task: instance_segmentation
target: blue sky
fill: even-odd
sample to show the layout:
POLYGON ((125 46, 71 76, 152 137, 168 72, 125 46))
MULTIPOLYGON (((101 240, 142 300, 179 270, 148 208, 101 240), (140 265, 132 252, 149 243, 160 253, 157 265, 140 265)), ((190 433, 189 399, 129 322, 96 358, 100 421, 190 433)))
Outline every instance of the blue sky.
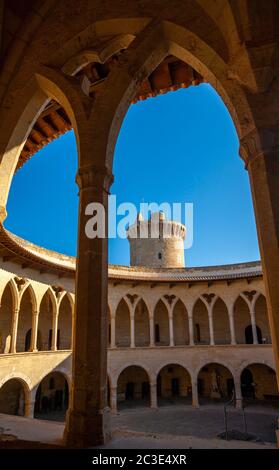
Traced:
MULTIPOLYGON (((248 175, 238 154, 238 140, 233 123, 227 110, 221 99, 210 85, 204 84, 148 99, 130 106, 119 135, 115 152, 114 169, 115 181, 110 192, 116 195, 118 203, 129 201, 139 207, 140 202, 192 202, 194 209, 194 242, 192 247, 185 252, 186 266, 213 265, 249 261, 259 259, 259 252, 248 175)), ((78 191, 75 181, 77 166, 77 153, 73 132, 69 132, 41 150, 16 174, 13 180, 8 203, 8 217, 5 222, 5 227, 17 234, 44 247, 72 255, 76 255, 78 191)), ((127 240, 117 239, 109 241, 109 262, 117 264, 129 264, 129 245, 127 240)))

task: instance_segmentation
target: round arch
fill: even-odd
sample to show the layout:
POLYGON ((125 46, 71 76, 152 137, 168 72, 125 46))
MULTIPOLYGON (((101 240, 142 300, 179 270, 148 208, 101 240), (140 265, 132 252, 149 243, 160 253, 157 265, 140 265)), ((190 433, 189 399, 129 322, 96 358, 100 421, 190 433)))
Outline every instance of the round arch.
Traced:
POLYGON ((121 369, 123 370, 119 373, 117 381, 117 405, 119 409, 128 408, 139 406, 150 406, 150 377, 146 369, 142 366, 132 364, 121 369))
POLYGON ((174 404, 191 404, 192 398, 192 387, 191 376, 188 370, 182 365, 178 363, 171 363, 165 365, 161 367, 157 374, 157 392, 158 402, 159 406, 174 404))
POLYGON ((264 362, 256 362, 252 363, 247 361, 246 365, 242 367, 240 374, 240 380, 242 396, 248 406, 251 403, 255 403, 264 404, 268 403, 279 407, 279 393, 275 369, 270 365, 264 362))
POLYGON ((34 417, 37 418, 58 421, 64 421, 69 402, 69 395, 70 381, 68 376, 60 370, 55 369, 42 378, 39 383, 36 390, 35 399, 34 417))
POLYGON ((233 372, 229 366, 219 362, 210 362, 212 363, 207 363, 201 366, 197 375, 197 379, 198 393, 199 401, 203 404, 214 402, 214 403, 227 401, 233 396, 234 392, 234 377, 233 372))
POLYGON ((11 376, 13 377, 8 377, 1 382, 0 389, 0 413, 8 414, 11 415, 24 416, 28 414, 29 405, 30 401, 30 392, 29 387, 27 383, 23 378, 16 376, 11 376))

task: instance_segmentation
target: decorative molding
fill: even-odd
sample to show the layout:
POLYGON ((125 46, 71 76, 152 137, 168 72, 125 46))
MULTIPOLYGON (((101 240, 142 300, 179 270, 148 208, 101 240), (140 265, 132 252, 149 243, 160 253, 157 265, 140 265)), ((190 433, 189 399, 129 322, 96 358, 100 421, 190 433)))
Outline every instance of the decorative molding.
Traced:
POLYGON ((215 296, 215 294, 213 293, 209 293, 211 294, 202 294, 202 296, 206 301, 206 302, 210 305, 215 296))
POLYGON ((251 303, 251 300, 252 302, 254 295, 258 292, 254 290, 252 291, 244 291, 243 293, 251 303))
POLYGON ((15 277, 14 280, 17 286, 18 291, 21 292, 23 288, 23 286, 27 283, 27 279, 22 277, 15 277))
POLYGON ((165 296, 164 294, 164 297, 168 302, 170 306, 171 306, 173 302, 176 297, 174 294, 170 295, 166 294, 165 296))
POLYGON ((64 288, 62 286, 56 285, 55 285, 51 286, 51 287, 54 292, 57 299, 59 299, 64 291, 64 288))
POLYGON ((270 152, 275 150, 275 142, 276 136, 274 130, 265 128, 255 128, 249 133, 240 139, 240 148, 239 153, 241 157, 245 163, 247 168, 250 162, 256 158, 259 155, 270 152))
POLYGON ((138 295, 136 294, 127 294, 126 296, 129 300, 132 305, 133 305, 135 301, 138 297, 138 295))

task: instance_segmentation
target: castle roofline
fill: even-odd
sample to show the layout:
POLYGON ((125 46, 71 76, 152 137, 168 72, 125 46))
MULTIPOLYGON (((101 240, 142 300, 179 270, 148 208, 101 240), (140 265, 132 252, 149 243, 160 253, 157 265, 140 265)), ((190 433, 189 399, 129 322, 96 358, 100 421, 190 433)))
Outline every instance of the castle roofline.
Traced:
MULTIPOLYGON (((116 265, 109 265, 108 270, 109 279, 113 280, 159 282, 191 282, 248 278, 258 277, 262 276, 262 269, 260 261, 232 264, 183 268, 159 268, 135 267, 116 265)), ((60 276, 65 276, 74 277, 76 266, 76 257, 63 254, 41 247, 22 238, 10 232, 0 225, 0 256, 4 262, 10 261, 19 264, 23 267, 37 270, 42 273, 47 272, 54 273, 60 276)))

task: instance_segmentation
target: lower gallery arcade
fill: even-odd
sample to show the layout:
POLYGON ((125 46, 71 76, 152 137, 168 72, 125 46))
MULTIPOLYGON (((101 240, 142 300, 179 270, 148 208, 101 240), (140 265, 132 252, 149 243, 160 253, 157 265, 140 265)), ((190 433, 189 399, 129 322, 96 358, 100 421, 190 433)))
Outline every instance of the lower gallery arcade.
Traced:
MULTIPOLYGON (((181 271, 150 268, 110 266, 108 308, 109 316, 108 339, 108 369, 107 400, 112 412, 139 406, 152 408, 176 404, 197 407, 212 403, 225 403, 234 396, 236 406, 255 404, 279 404, 279 399, 261 268, 259 262, 209 268, 194 268, 181 271)), ((23 269, 14 260, 1 263, 0 280, 1 305, 0 310, 0 412, 10 414, 45 419, 63 420, 68 406, 71 383, 72 357, 71 357, 74 297, 74 259, 51 252, 38 250, 38 255, 44 263, 48 260, 50 272, 44 273, 33 267, 23 269), (63 265, 63 276, 58 274, 63 265)), ((18 248, 24 257, 25 250, 17 238, 18 248)))

